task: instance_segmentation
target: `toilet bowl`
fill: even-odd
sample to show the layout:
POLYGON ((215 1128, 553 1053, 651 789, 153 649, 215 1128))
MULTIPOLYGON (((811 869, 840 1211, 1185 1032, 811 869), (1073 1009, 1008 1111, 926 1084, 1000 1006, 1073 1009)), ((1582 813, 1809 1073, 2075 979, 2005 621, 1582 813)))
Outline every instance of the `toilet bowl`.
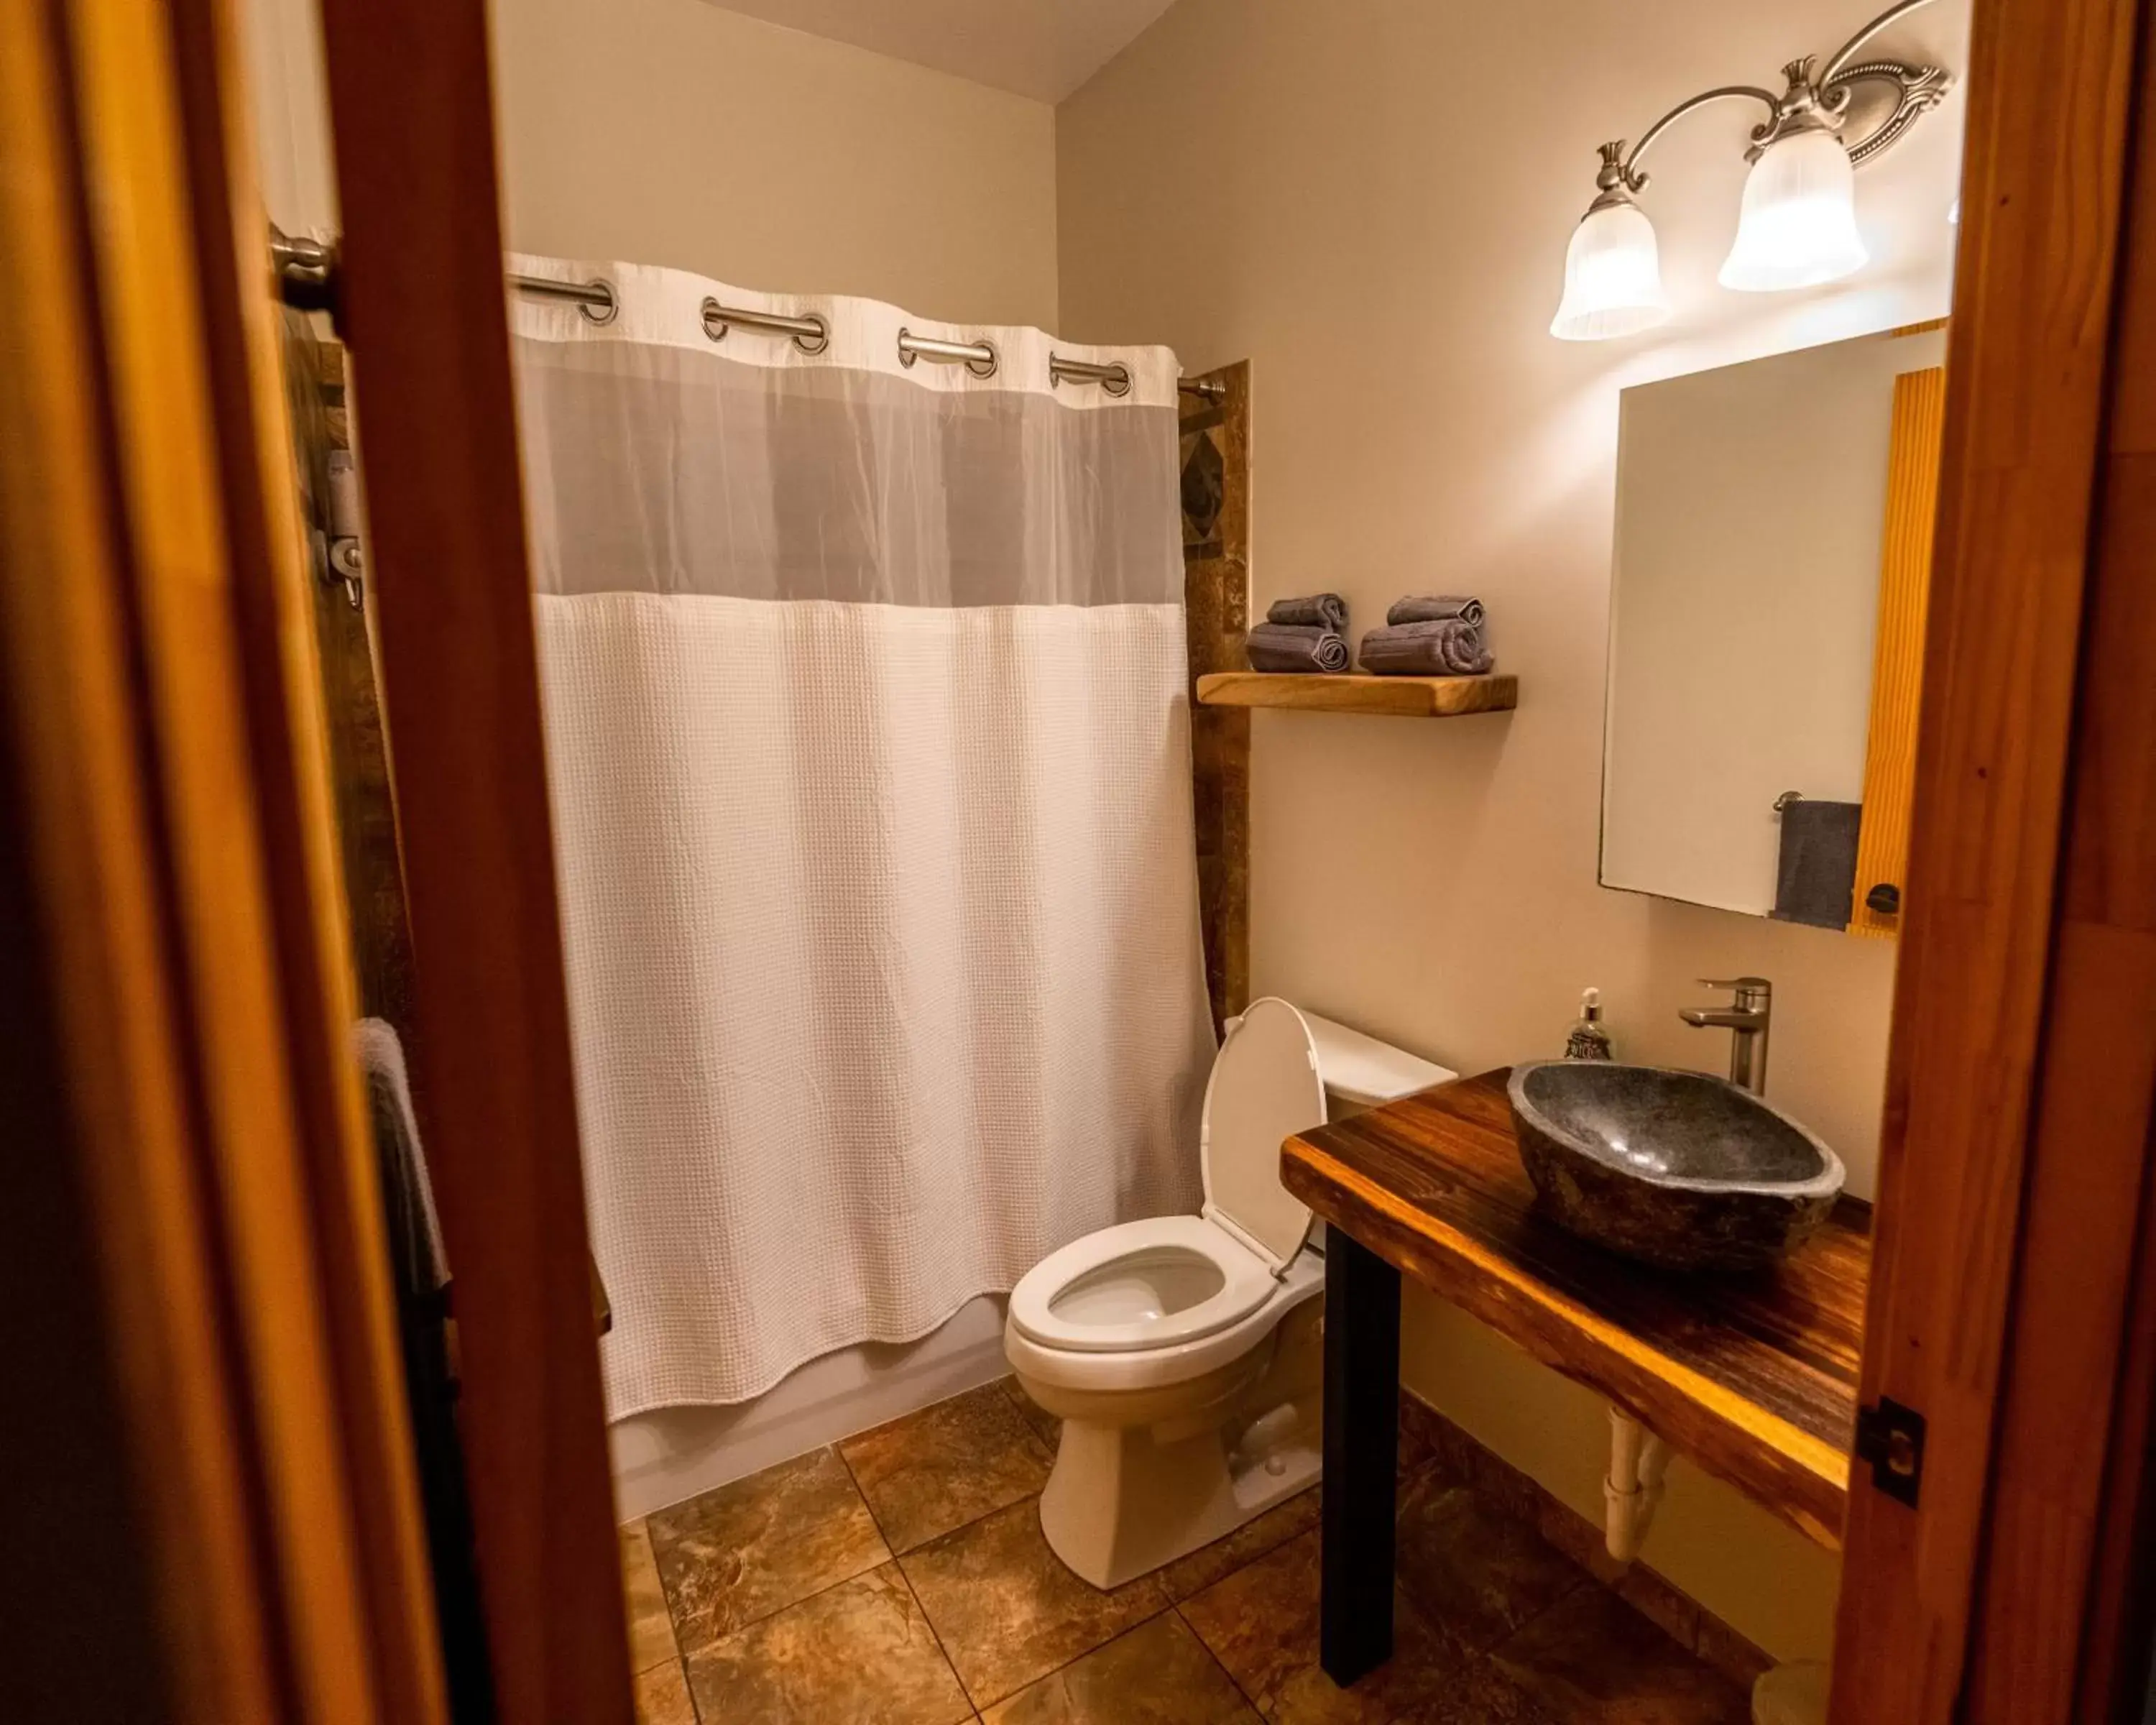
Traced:
POLYGON ((1231 1021, 1208 1083, 1199 1145, 1205 1202, 1200 1214, 1133 1220, 1089 1235, 1050 1255, 1021 1280, 1011 1296, 1005 1329, 1005 1354, 1028 1394, 1064 1422, 1055 1464, 1040 1502, 1043 1532, 1064 1563, 1096 1588, 1111 1589, 1213 1541, 1309 1485, 1319 1473, 1322 1251, 1309 1243, 1312 1214, 1279 1181, 1282 1139, 1328 1118, 1327 1097, 1352 1110, 1450 1080, 1452 1072, 1271 998, 1231 1021))

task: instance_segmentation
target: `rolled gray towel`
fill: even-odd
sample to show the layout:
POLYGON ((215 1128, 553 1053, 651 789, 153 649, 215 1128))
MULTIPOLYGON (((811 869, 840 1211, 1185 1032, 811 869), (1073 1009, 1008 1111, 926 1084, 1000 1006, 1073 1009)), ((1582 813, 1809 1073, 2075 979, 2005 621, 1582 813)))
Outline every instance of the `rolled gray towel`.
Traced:
POLYGON ((1404 596, 1393 603, 1387 611, 1387 625, 1398 626, 1419 623, 1457 620, 1479 629, 1484 626, 1486 617, 1482 603, 1473 596, 1404 596))
POLYGON ((1363 670, 1375 675, 1467 675, 1487 674, 1495 662, 1478 629, 1458 618, 1397 625, 1369 631, 1363 638, 1359 652, 1363 670))
POLYGON ((1337 632, 1315 626, 1285 625, 1270 622, 1254 626, 1247 634, 1247 651, 1251 668, 1257 671, 1337 674, 1348 671, 1351 655, 1346 639, 1337 632))
POLYGON ((1276 600, 1270 606, 1266 619, 1273 624, 1321 628, 1344 634, 1349 614, 1345 601, 1337 593, 1325 593, 1314 595, 1276 600))

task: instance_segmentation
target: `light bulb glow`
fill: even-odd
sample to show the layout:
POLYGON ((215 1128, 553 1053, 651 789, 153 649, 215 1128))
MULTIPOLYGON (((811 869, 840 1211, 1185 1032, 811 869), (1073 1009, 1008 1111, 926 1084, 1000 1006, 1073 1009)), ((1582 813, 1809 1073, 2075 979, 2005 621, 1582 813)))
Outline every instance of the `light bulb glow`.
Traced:
POLYGON ((1797 131, 1769 146, 1749 172, 1744 187, 1738 234, 1717 278, 1724 287, 1744 291, 1774 291, 1808 287, 1841 279, 1862 267, 1868 257, 1854 219, 1854 170, 1846 150, 1830 131, 1797 131))
POLYGON ((1566 251, 1564 295, 1550 328, 1552 336, 1568 341, 1591 341, 1620 336, 1659 324, 1668 318, 1671 308, 1661 281, 1657 243, 1652 223, 1636 205, 1620 200, 1590 211, 1575 228, 1566 251))

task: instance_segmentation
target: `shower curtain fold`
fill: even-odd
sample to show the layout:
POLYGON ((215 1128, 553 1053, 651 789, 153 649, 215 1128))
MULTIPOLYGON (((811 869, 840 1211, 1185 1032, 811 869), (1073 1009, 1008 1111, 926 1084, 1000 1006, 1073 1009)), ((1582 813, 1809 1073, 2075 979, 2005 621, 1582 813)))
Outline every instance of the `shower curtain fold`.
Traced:
POLYGON ((511 308, 586 1178, 595 1248, 616 1316, 603 1349, 611 1414, 749 1398, 833 1348, 920 1337, 978 1293, 1006 1291, 1047 1251, 1115 1220, 1198 1208, 1196 1117, 1212 1046, 1197 919, 1171 354, 1055 344, 1059 355, 1130 367, 1130 394, 1050 382, 1040 331, 942 326, 870 301, 762 296, 670 270, 521 258, 517 271, 613 282, 621 311, 601 326, 568 305, 519 299, 511 308), (737 329, 714 344, 698 315, 703 298, 826 318, 824 352, 737 329), (997 347, 996 376, 897 358, 899 327, 997 347))

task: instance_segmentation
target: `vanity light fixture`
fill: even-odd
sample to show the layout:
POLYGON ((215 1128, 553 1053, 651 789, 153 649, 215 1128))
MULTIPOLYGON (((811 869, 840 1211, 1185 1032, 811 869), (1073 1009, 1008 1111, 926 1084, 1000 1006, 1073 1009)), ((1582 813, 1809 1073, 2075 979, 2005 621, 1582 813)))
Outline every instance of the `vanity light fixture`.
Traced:
POLYGON ((1564 293, 1550 332, 1561 340, 1599 340, 1630 334, 1666 321, 1671 309, 1661 281, 1656 234, 1637 198, 1649 180, 1639 164, 1655 141, 1677 119, 1710 103, 1737 98, 1764 105, 1768 116, 1753 130, 1738 234, 1717 278, 1725 287, 1748 291, 1801 288, 1841 279, 1861 267, 1867 259, 1854 218, 1853 170, 1878 156, 1945 97, 1953 80, 1945 69, 1885 58, 1856 59, 1866 43, 1928 0, 1902 0, 1861 30, 1817 71, 1811 56, 1784 67, 1787 87, 1779 96, 1756 86, 1722 86, 1689 98, 1656 121, 1628 151, 1623 139, 1602 145, 1596 197, 1573 234, 1566 255, 1564 293), (1890 86, 1896 98, 1892 110, 1852 143, 1844 135, 1856 85, 1869 81, 1890 86))

